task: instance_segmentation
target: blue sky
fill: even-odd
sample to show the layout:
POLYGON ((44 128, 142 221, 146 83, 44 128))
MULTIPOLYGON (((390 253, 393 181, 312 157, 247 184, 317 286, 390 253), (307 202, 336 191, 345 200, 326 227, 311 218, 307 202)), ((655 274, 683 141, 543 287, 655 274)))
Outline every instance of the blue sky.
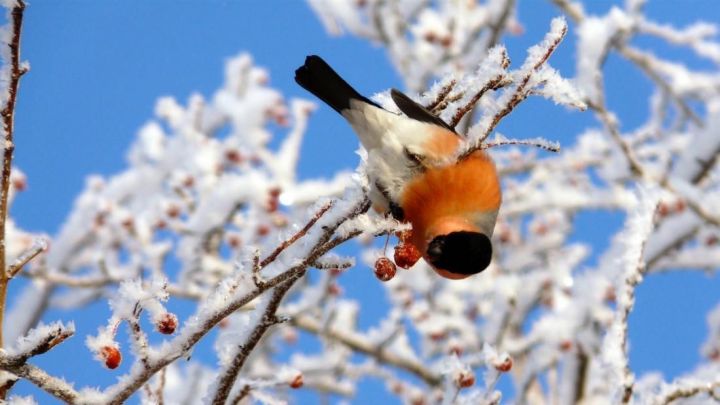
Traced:
MULTIPOLYGON (((30 61, 32 69, 22 80, 16 117, 16 163, 28 176, 29 188, 17 198, 11 214, 24 229, 55 234, 89 173, 109 175, 123 170, 126 151, 140 125, 152 118, 155 101, 160 96, 173 95, 183 103, 193 91, 209 96, 222 82, 224 60, 244 50, 252 54, 257 64, 268 69, 272 84, 289 97, 311 98, 293 82, 293 71, 310 52, 325 56, 360 91, 367 94, 403 85, 381 48, 351 37, 330 38, 303 1, 202 1, 34 0, 27 9, 23 37, 23 58, 30 61)), ((631 365, 635 371, 661 370, 669 378, 690 369, 699 360, 698 347, 706 335, 705 313, 717 302, 720 280, 697 273, 660 275, 649 278, 638 289, 637 307, 631 318, 631 365)), ((348 127, 331 109, 322 107, 313 115, 303 148, 300 177, 330 176, 335 170, 355 167, 357 142, 348 127)), ((540 136, 570 144, 575 134, 595 123, 590 115, 568 111, 543 100, 531 100, 504 122, 500 130, 510 136, 540 136)), ((92 362, 82 343, 84 335, 95 331, 108 307, 100 302, 78 321, 78 336, 40 362, 57 374, 64 370, 68 379, 82 385, 87 381, 104 386, 114 381, 114 375, 92 362), (67 370, 68 359, 78 359, 81 370, 67 370)), ((647 112, 648 80, 621 60, 610 58, 608 70, 608 103, 619 112, 624 130, 641 123, 647 112)), ((541 38, 557 10, 543 1, 521 1, 519 18, 527 30, 523 36, 505 38, 512 60, 522 60, 526 48, 541 38)), ((684 25, 702 18, 720 22, 714 0, 658 1, 649 4, 648 15, 660 21, 684 25)), ((608 244, 607 233, 620 226, 623 218, 614 213, 598 212, 580 216, 575 238, 592 243, 599 252, 608 244)), ((360 298, 383 293, 368 271, 349 275, 345 289, 349 296, 360 298)), ((572 33, 550 62, 568 77, 574 74, 574 39, 572 33)), ((710 66, 677 48, 659 47, 659 52, 695 66, 710 66)), ((381 383, 365 383, 356 402, 386 397, 381 383)), ((362 324, 369 327, 385 311, 379 304, 363 306, 362 324)), ((596 0, 588 10, 601 12, 614 2, 596 0)), ((71 313, 52 311, 47 318, 74 319, 71 313)), ((20 392, 30 392, 27 385, 20 385, 20 392)), ((657 45, 650 40, 642 45, 657 45)))

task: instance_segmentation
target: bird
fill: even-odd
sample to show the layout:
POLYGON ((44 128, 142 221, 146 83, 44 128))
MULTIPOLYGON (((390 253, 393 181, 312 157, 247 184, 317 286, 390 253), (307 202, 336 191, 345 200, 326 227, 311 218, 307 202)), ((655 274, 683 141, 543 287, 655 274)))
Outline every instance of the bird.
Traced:
POLYGON ((484 150, 477 150, 461 160, 454 158, 464 140, 446 122, 397 89, 391 89, 390 95, 401 114, 387 110, 359 93, 319 56, 310 54, 295 72, 296 82, 336 111, 350 124, 367 153, 367 173, 370 183, 369 196, 374 210, 379 213, 389 215, 400 221, 410 223, 412 228, 410 240, 437 274, 448 279, 463 279, 483 271, 489 266, 493 255, 491 240, 501 202, 501 188, 494 162, 484 150))

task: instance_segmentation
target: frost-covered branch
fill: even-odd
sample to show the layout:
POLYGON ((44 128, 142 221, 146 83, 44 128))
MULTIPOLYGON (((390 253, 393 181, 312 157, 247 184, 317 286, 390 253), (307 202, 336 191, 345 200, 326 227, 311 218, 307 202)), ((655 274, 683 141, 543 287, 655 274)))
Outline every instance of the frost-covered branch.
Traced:
MULTIPOLYGON (((241 285, 224 282, 215 293, 204 303, 200 305, 198 316, 185 326, 177 337, 170 341, 154 359, 149 359, 142 371, 130 375, 119 383, 105 390, 102 396, 110 403, 121 403, 150 379, 153 375, 188 351, 205 335, 223 319, 265 292, 277 288, 284 293, 283 288, 289 288, 293 281, 301 276, 310 265, 330 250, 353 236, 346 234, 333 239, 333 234, 342 223, 366 211, 369 206, 363 198, 360 203, 353 204, 350 210, 333 222, 322 224, 323 231, 307 254, 299 263, 258 285, 250 282, 248 278, 239 278, 241 285), (246 291, 244 295, 236 296, 241 291, 246 291)), ((262 322, 256 328, 258 340, 269 326, 262 322)), ((278 293, 278 302, 283 295, 278 293)), ((233 377, 228 383, 235 381, 233 377)), ((256 334, 252 331, 251 336, 256 334)))
POLYGON ((411 358, 404 358, 392 352, 387 350, 381 345, 376 345, 371 341, 362 335, 332 328, 323 328, 318 322, 307 316, 297 316, 292 319, 292 324, 306 331, 337 341, 358 352, 373 357, 379 362, 403 369, 416 375, 430 385, 433 386, 440 384, 441 380, 440 376, 418 362, 411 358))
POLYGON ((26 336, 20 339, 16 345, 0 354, 0 368, 15 366, 23 364, 32 357, 45 353, 59 344, 68 338, 74 335, 74 325, 66 326, 60 323, 41 326, 33 330, 26 336))
POLYGON ((261 314, 258 319, 258 321, 245 341, 238 344, 237 351, 228 365, 220 374, 216 383, 217 387, 212 399, 212 403, 225 403, 239 373, 249 356, 268 329, 283 321, 275 314, 278 308, 282 299, 287 292, 299 278, 300 274, 275 287, 269 300, 265 306, 257 309, 261 314))
POLYGON ((8 5, 8 26, 3 29, 10 31, 9 39, 5 37, 0 45, 3 49, 0 53, 4 65, 0 73, 0 80, 3 84, 2 93, 0 97, 2 124, 2 134, 3 140, 2 151, 2 174, 0 178, 0 349, 3 345, 4 318, 6 310, 6 301, 8 286, 8 282, 11 277, 7 268, 6 257, 6 225, 8 214, 8 201, 13 153, 15 148, 14 137, 14 130, 15 108, 17 99, 19 82, 22 75, 28 71, 28 66, 21 64, 20 57, 20 41, 25 4, 23 0, 16 0, 8 5))
POLYGON ((18 377, 28 380, 39 388, 53 396, 67 403, 79 403, 82 397, 80 393, 73 388, 72 384, 68 383, 64 379, 52 376, 39 367, 28 364, 23 364, 19 365, 10 365, 5 369, 18 377))
MULTIPOLYGON (((191 95, 185 102, 166 97, 158 100, 154 119, 140 129, 128 155, 127 167, 113 176, 89 178, 60 232, 47 239, 51 248, 41 255, 37 237, 7 221, 7 273, 28 279, 8 314, 8 335, 25 336, 50 307, 81 311, 88 303, 108 299, 112 313, 85 342, 107 373, 125 369, 114 384, 101 390, 69 384, 28 363, 56 341, 50 328, 22 349, 0 354, 0 386, 10 389, 20 377, 67 403, 119 403, 136 400, 171 403, 248 402, 279 403, 301 389, 322 395, 353 396, 364 379, 382 380, 389 395, 405 403, 496 404, 503 400, 521 403, 666 403, 690 397, 698 401, 717 396, 720 310, 710 312, 702 364, 686 375, 668 383, 656 374, 636 372, 627 351, 643 343, 631 341, 636 288, 643 278, 662 272, 717 272, 720 255, 718 157, 720 150, 720 48, 714 26, 703 22, 680 28, 649 19, 638 0, 610 8, 603 16, 586 13, 579 1, 553 0, 575 25, 556 18, 544 40, 529 50, 521 67, 511 68, 508 55, 524 51, 503 47, 505 35, 522 35, 522 3, 505 0, 479 2, 382 0, 356 1, 314 0, 310 3, 330 31, 346 31, 382 44, 416 100, 466 137, 458 156, 482 149, 493 158, 502 181, 503 201, 494 232, 492 265, 480 275, 460 282, 438 279, 422 259, 398 270, 392 279, 377 283, 386 300, 346 279, 375 278, 372 268, 378 260, 401 262, 406 225, 368 211, 365 162, 353 172, 328 173, 323 179, 305 179, 297 173, 301 144, 314 108, 307 100, 287 100, 268 84, 269 75, 244 53, 227 61, 224 84, 211 96, 191 95), (495 132, 500 123, 515 119, 518 104, 538 95, 575 110, 590 109, 595 120, 560 147, 553 134, 515 133, 510 140, 495 132), (606 61, 615 53, 631 62, 652 87, 645 119, 633 127, 608 80, 606 61), (704 71, 664 57, 635 36, 644 34, 687 50, 716 64, 704 71), (550 66, 552 53, 575 40, 576 77, 568 80, 550 66), (598 212, 624 218, 625 227, 608 229, 598 212), (367 327, 367 304, 372 299, 381 315, 367 327), (352 238, 360 244, 338 256, 331 251, 352 238), (219 363, 195 361, 211 345, 219 363), (188 312, 169 313, 176 300, 183 300, 188 312), (611 240, 608 249, 597 250, 597 240, 611 240), (370 243, 376 235, 389 235, 379 244, 370 243), (515 398, 501 390, 513 383, 515 398), (590 215, 593 237, 584 234, 590 215), (127 334, 129 345, 117 342, 127 334)), ((26 182, 14 168, 8 201, 26 182)), ((391 110, 390 99, 383 92, 374 99, 391 110)))
POLYGON ((29 359, 47 352, 75 334, 74 325, 65 326, 61 322, 48 325, 42 325, 34 329, 25 336, 21 338, 10 348, 0 353, 0 369, 10 373, 14 375, 0 389, 4 397, 18 378, 23 378, 27 379, 39 387, 66 401, 79 397, 73 388, 63 380, 50 376, 40 369, 34 366, 26 364, 29 359))
POLYGON ((603 342, 603 360, 613 369, 612 376, 621 376, 615 385, 621 391, 622 403, 628 403, 632 396, 634 380, 629 364, 628 347, 628 320, 635 303, 635 289, 642 279, 645 272, 645 265, 643 260, 645 243, 652 230, 652 225, 658 202, 658 198, 653 190, 645 190, 641 189, 635 212, 631 213, 627 221, 625 233, 621 236, 625 245, 625 251, 620 264, 623 270, 616 294, 618 301, 615 317, 603 342))
POLYGON ((714 392, 720 388, 720 380, 716 380, 710 383, 694 384, 689 384, 685 386, 676 387, 675 389, 667 393, 662 397, 657 399, 657 403, 665 405, 681 399, 688 398, 703 394, 709 394, 715 402, 720 400, 718 395, 714 392))
POLYGON ((44 240, 40 240, 29 250, 23 253, 23 255, 17 258, 15 262, 10 265, 7 270, 9 279, 15 277, 23 268, 26 265, 35 258, 42 253, 47 250, 47 245, 44 240))

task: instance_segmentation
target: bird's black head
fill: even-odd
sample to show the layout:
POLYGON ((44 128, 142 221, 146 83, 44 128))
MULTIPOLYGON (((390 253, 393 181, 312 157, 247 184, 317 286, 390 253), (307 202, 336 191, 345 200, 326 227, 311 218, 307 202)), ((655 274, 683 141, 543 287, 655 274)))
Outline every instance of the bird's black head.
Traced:
POLYGON ((429 244, 427 250, 427 256, 431 265, 455 274, 469 276, 480 272, 487 268, 491 261, 492 257, 492 247, 490 239, 485 234, 477 232, 459 231, 435 237, 429 244))

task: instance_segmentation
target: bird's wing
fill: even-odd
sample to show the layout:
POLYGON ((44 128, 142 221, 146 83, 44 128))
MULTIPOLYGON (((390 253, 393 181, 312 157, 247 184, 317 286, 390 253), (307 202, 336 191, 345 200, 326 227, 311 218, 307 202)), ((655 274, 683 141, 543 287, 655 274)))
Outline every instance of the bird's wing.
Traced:
POLYGON ((433 124, 454 132, 454 130, 448 124, 421 105, 417 103, 409 97, 398 90, 393 88, 391 91, 391 97, 399 109, 408 117, 419 121, 433 124))

